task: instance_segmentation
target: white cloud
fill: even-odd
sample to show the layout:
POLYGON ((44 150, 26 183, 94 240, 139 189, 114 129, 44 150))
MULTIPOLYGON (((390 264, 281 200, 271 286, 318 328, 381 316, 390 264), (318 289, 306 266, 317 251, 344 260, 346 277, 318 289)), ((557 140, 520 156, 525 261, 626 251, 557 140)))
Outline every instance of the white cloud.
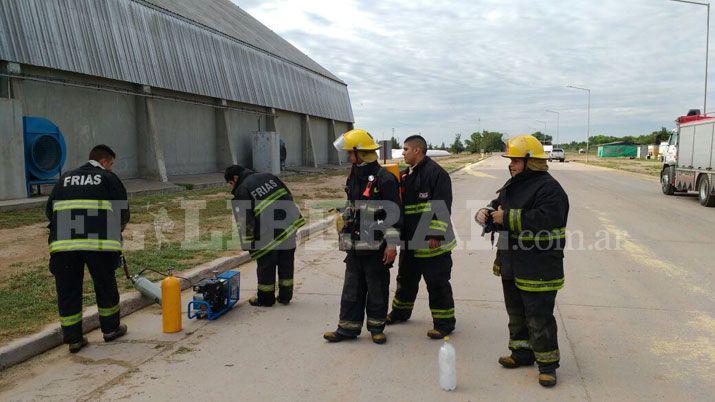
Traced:
POLYGON ((400 137, 420 131, 432 142, 450 141, 456 132, 467 133, 479 128, 506 131, 513 134, 544 128, 534 120, 549 120, 548 132, 555 132, 555 116, 544 113, 545 109, 561 110, 561 138, 567 140, 586 137, 586 93, 565 88, 568 83, 592 88, 592 133, 617 135, 640 134, 673 124, 674 118, 692 108, 702 108, 705 34, 705 8, 659 0, 554 0, 550 1, 490 0, 453 2, 413 1, 274 1, 246 2, 235 0, 245 10, 348 83, 357 125, 379 135, 389 135, 393 126, 400 137))

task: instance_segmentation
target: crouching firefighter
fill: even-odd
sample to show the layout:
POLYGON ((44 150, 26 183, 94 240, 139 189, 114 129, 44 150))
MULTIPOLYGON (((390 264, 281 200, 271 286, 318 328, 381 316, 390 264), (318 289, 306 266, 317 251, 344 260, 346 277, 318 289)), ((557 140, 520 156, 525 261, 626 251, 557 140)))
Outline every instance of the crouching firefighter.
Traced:
POLYGON ((107 145, 98 145, 91 150, 88 163, 74 170, 62 174, 46 202, 46 215, 50 221, 49 232, 50 271, 55 278, 60 319, 64 343, 69 344, 70 353, 76 353, 87 344, 87 338, 83 336, 82 321, 82 305, 84 268, 86 264, 92 278, 98 308, 100 325, 104 340, 108 342, 123 336, 127 331, 126 325, 120 323, 119 294, 114 270, 120 266, 122 246, 122 232, 130 217, 127 201, 127 193, 121 181, 112 171, 116 154, 107 145))
POLYGON ((339 151, 347 151, 352 167, 346 182, 347 204, 338 219, 339 249, 346 252, 346 268, 340 308, 339 323, 336 331, 324 333, 324 338, 332 343, 348 339, 355 339, 361 332, 365 315, 367 315, 367 327, 374 343, 383 344, 387 341, 384 330, 388 306, 390 274, 389 269, 395 260, 401 222, 397 178, 378 164, 376 151, 379 147, 365 130, 354 129, 345 133, 335 141, 334 146, 339 151))
POLYGON ((445 170, 430 158, 426 156, 427 144, 422 136, 412 136, 405 139, 403 151, 404 160, 409 166, 402 174, 401 186, 404 214, 402 238, 406 245, 400 253, 396 292, 392 304, 392 309, 387 319, 388 325, 407 321, 411 316, 415 300, 418 293, 420 279, 424 276, 429 296, 429 305, 433 321, 433 328, 426 333, 430 339, 440 339, 452 332, 455 328, 456 321, 453 295, 450 281, 452 264, 451 251, 457 244, 450 217, 452 200, 451 178, 445 170))
POLYGON ((233 202, 232 208, 239 227, 239 235, 242 249, 248 251, 253 259, 257 261, 257 295, 248 300, 251 305, 271 307, 277 299, 275 295, 276 269, 278 276, 278 301, 285 305, 290 304, 293 294, 294 260, 297 230, 306 223, 293 199, 290 191, 279 178, 269 173, 256 172, 238 165, 234 165, 225 169, 225 180, 232 186, 233 202))
POLYGON ((534 136, 522 135, 509 140, 504 157, 512 159, 509 165, 511 177, 498 192, 498 197, 485 208, 479 210, 475 218, 480 225, 500 232, 497 254, 493 267, 495 275, 501 275, 505 304, 509 319, 509 347, 512 355, 499 358, 499 363, 507 368, 532 365, 536 361, 539 368, 539 383, 547 388, 556 384, 560 357, 557 339, 557 325, 553 313, 557 291, 564 286, 563 253, 569 204, 567 196, 561 186, 547 171, 546 155, 540 142, 534 136))

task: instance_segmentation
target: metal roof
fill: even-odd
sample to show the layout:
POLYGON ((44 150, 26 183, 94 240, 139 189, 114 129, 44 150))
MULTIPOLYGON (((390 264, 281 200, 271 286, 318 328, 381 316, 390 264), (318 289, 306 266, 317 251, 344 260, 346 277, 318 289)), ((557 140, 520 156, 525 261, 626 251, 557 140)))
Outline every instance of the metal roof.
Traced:
POLYGON ((228 36, 283 59, 297 64, 339 82, 345 83, 336 76, 303 53, 287 41, 254 18, 235 4, 228 0, 134 0, 140 2, 144 2, 201 25, 206 28, 228 36))
POLYGON ((79 73, 297 112, 343 121, 353 122, 353 116, 346 85, 329 72, 238 7, 225 0, 117 0, 105 1, 83 0, 1 0, 0 5, 0 59, 79 73))

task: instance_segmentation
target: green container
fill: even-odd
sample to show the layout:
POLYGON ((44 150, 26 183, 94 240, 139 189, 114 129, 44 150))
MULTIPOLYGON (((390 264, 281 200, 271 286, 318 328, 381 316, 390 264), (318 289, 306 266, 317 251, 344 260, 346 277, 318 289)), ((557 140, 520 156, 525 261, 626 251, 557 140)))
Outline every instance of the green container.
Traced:
POLYGON ((610 157, 637 157, 637 145, 604 145, 598 147, 598 157, 601 157, 605 158, 610 157))

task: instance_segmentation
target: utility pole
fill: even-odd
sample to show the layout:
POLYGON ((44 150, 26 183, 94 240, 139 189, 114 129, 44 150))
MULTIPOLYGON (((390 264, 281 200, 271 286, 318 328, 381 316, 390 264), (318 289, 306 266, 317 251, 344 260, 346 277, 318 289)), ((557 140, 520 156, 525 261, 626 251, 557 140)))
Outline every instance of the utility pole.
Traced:
POLYGON ((671 1, 690 4, 694 5, 707 6, 706 38, 705 61, 705 73, 704 96, 704 101, 702 113, 703 115, 707 115, 707 99, 708 77, 709 46, 710 8, 710 4, 696 1, 684 0, 671 0, 671 1))
POLYGON ((576 89, 586 91, 588 94, 587 118, 587 130, 586 153, 586 161, 588 164, 589 158, 589 152, 590 130, 590 120, 591 90, 588 88, 579 87, 570 85, 567 85, 568 88, 576 89))
POLYGON ((547 122, 542 120, 534 120, 537 122, 544 124, 544 133, 543 131, 544 136, 544 140, 545 142, 545 138, 547 129, 547 122))
POLYGON ((556 114, 557 118, 556 135, 555 140, 556 138, 554 145, 558 145, 559 133, 559 125, 560 113, 556 111, 550 110, 546 110, 546 112, 556 114))

